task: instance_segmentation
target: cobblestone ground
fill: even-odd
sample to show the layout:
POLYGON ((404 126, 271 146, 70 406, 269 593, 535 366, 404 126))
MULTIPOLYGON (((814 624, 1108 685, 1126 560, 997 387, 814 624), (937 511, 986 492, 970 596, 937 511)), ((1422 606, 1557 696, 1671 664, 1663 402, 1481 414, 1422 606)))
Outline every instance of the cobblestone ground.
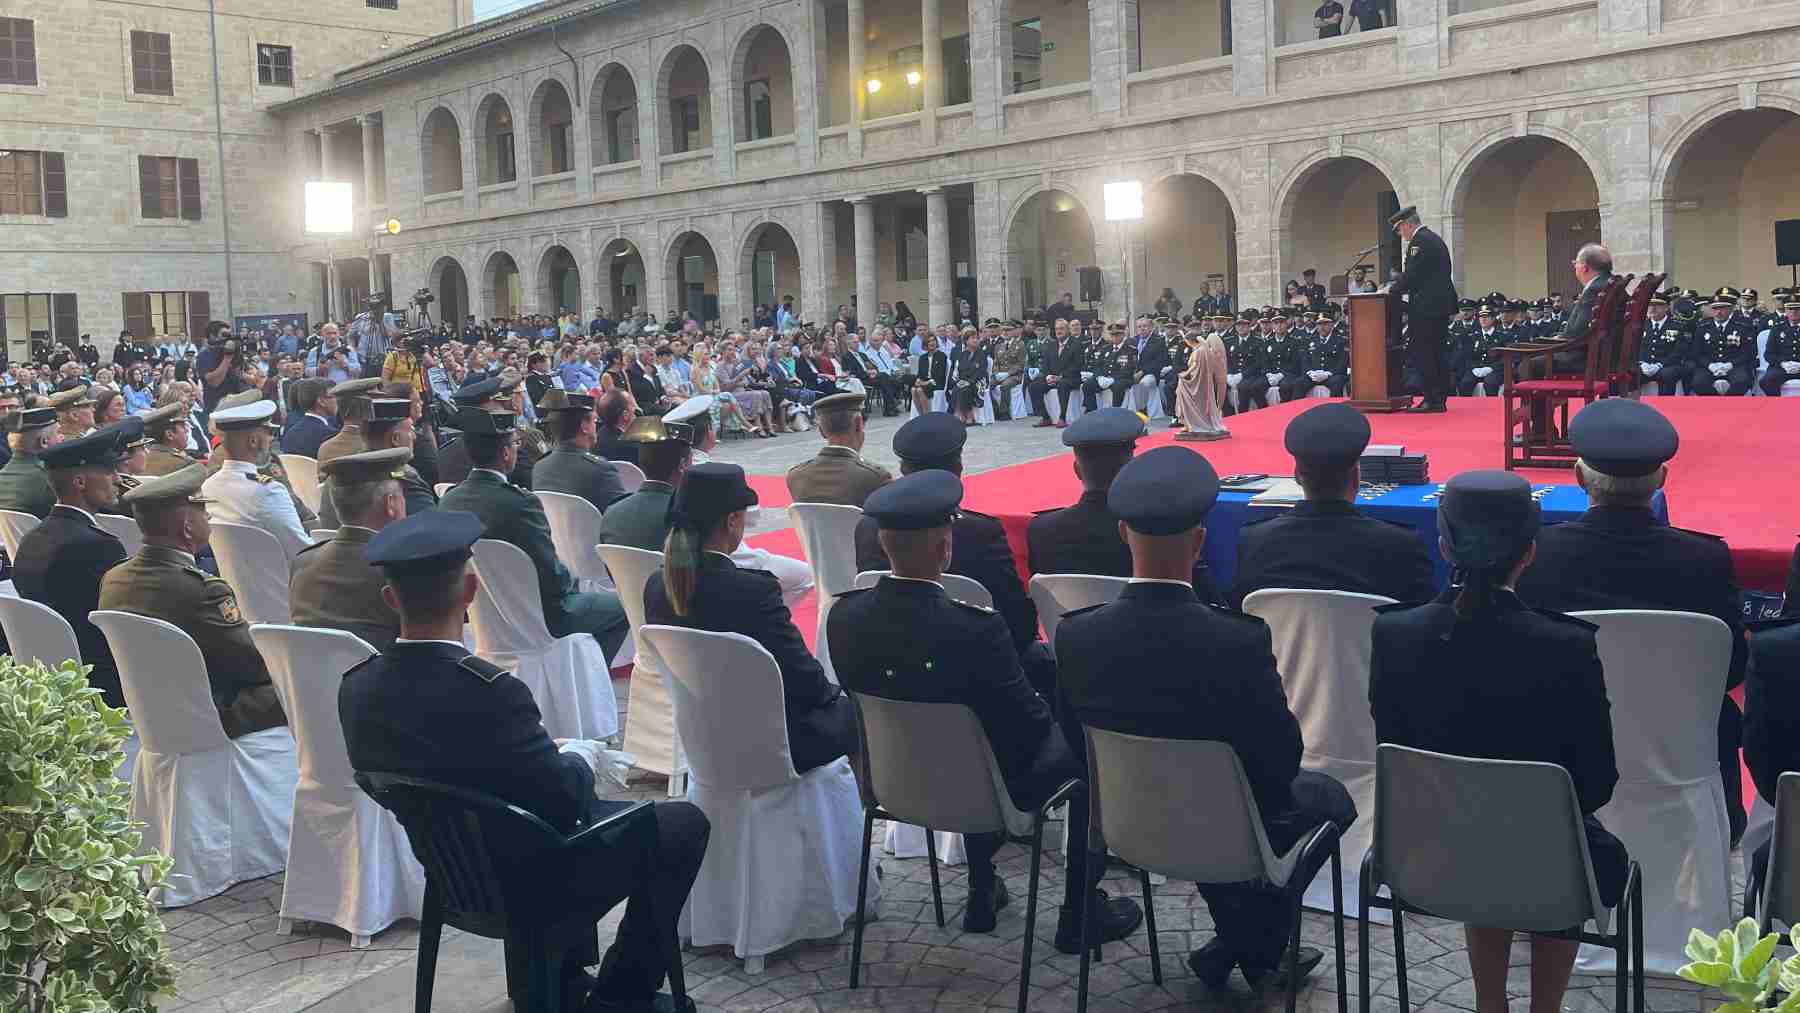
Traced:
MULTIPOLYGON (((749 976, 725 948, 688 950, 685 961, 688 988, 702 1011, 881 1011, 887 1013, 1016 1009, 1030 851, 1009 845, 999 859, 1013 899, 992 935, 959 931, 965 888, 961 869, 941 869, 947 927, 936 926, 925 860, 883 858, 884 892, 880 916, 867 930, 862 988, 847 988, 851 933, 795 945, 769 958, 763 974, 749 976)), ((241 884, 222 895, 164 915, 178 972, 178 992, 162 1008, 185 1013, 402 1013, 413 1009, 417 925, 405 922, 376 937, 367 949, 353 950, 341 929, 303 924, 290 936, 276 934, 282 877, 241 884)), ((1283 996, 1256 997, 1236 974, 1227 993, 1210 993, 1193 978, 1184 957, 1212 936, 1211 920, 1191 883, 1171 882, 1157 888, 1154 905, 1164 982, 1155 985, 1146 933, 1108 947, 1091 975, 1090 1008, 1099 1013, 1127 1010, 1229 1011, 1280 1007, 1283 996)), ((1415 1008, 1466 1012, 1475 1009, 1460 925, 1418 918, 1407 920, 1408 982, 1415 1008)), ((443 1013, 503 1013, 508 1009, 499 943, 445 930, 432 1008, 443 1013)), ((1073 1010, 1079 959, 1056 952, 1053 939, 1061 888, 1061 852, 1045 850, 1029 1003, 1034 1013, 1073 1010)), ((965 456, 970 473, 1061 453, 1060 432, 1015 421, 974 433, 965 456)), ((811 433, 723 444, 712 456, 742 464, 754 474, 777 474, 815 452, 820 440, 811 433)), ((1338 1003, 1330 918, 1308 912, 1302 936, 1327 956, 1299 997, 1300 1010, 1331 1013, 1338 1003)), ((1388 927, 1372 927, 1370 965, 1375 1013, 1397 1011, 1395 959, 1388 927)), ((1679 982, 1652 979, 1647 1002, 1654 1013, 1699 1013, 1721 1002, 1679 982)), ((1563 1006, 1575 1013, 1612 1011, 1612 979, 1577 975, 1563 1006)), ((870 423, 867 456, 893 469, 890 436, 901 420, 876 418, 870 423)), ((1520 1010, 1528 993, 1528 957, 1522 944, 1515 949, 1512 994, 1520 1010)), ((1347 924, 1349 1002, 1356 1004, 1356 932, 1347 924)), ((1137 896, 1136 880, 1114 871, 1105 885, 1111 894, 1137 896)), ((663 782, 640 781, 620 797, 663 798, 663 782)), ((787 526, 786 511, 766 510, 756 522, 759 532, 787 526)), ((601 925, 602 946, 611 942, 622 907, 601 925)), ((622 706, 629 707, 628 681, 615 683, 622 706)), ((1061 841, 1060 826, 1052 826, 1045 839, 1061 841)))

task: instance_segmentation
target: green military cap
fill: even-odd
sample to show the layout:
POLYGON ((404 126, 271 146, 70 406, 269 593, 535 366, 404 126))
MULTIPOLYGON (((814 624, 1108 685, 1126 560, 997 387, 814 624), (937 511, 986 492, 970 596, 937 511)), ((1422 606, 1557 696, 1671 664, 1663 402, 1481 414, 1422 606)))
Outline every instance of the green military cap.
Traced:
POLYGON ((546 413, 568 411, 593 411, 596 406, 596 400, 592 395, 578 392, 570 392, 557 388, 547 390, 536 406, 538 411, 546 413))
POLYGON ((84 384, 55 393, 48 397, 48 406, 58 411, 75 409, 80 407, 95 405, 95 401, 89 394, 91 388, 84 384))
POLYGON ((14 432, 23 432, 50 427, 56 425, 56 409, 49 407, 38 407, 18 411, 10 414, 8 421, 8 430, 14 432))
POLYGON ((866 400, 865 395, 849 392, 829 395, 814 402, 813 407, 814 413, 840 411, 854 411, 859 412, 863 409, 866 400))
POLYGON ((192 504, 203 504, 209 501, 202 493, 202 487, 207 477, 205 464, 195 463, 163 476, 142 479, 141 484, 125 493, 121 501, 133 506, 139 505, 162 506, 180 502, 192 504))
POLYGON ((327 393, 337 397, 363 395, 381 386, 382 381, 378 378, 362 378, 345 381, 329 388, 327 393))
POLYGON ((375 398, 369 400, 370 410, 368 421, 377 423, 384 422, 395 422, 408 418, 411 413, 412 403, 409 399, 393 398, 375 398))
POLYGON ((665 422, 661 417, 645 415, 634 419, 620 437, 621 442, 639 444, 658 443, 668 441, 692 443, 693 429, 690 424, 665 422))
POLYGON ((413 456, 410 447, 395 447, 338 456, 318 466, 321 474, 337 482, 354 484, 404 478, 406 466, 413 456))
POLYGON ((174 402, 143 413, 139 416, 143 421, 146 432, 160 433, 165 431, 173 425, 186 422, 186 411, 181 403, 174 402))

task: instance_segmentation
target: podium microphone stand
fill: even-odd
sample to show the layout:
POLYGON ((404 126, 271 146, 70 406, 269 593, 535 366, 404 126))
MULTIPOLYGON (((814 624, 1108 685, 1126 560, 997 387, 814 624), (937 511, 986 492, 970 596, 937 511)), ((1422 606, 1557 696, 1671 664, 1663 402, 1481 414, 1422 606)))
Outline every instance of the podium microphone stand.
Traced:
MULTIPOLYGON (((1398 294, 1385 291, 1376 293, 1356 293, 1347 296, 1347 314, 1350 329, 1351 369, 1349 404, 1365 413, 1390 413, 1407 410, 1413 400, 1402 391, 1395 350, 1400 346, 1399 336, 1403 305, 1398 294)), ((1369 251, 1363 251, 1344 273, 1352 278, 1369 251)))

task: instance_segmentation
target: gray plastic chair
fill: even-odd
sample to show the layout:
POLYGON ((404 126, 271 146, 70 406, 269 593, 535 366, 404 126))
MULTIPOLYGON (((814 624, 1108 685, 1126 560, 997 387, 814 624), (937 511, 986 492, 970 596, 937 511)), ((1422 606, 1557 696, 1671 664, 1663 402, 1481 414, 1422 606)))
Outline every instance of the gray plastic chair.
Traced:
MULTIPOLYGON (((1327 821, 1280 856, 1273 851, 1247 777, 1235 750, 1226 742, 1143 737, 1084 725, 1089 761, 1091 827, 1097 829, 1112 852, 1145 873, 1145 913, 1152 909, 1147 873, 1155 872, 1201 884, 1265 883, 1283 892, 1295 924, 1288 948, 1288 1013, 1294 1013, 1297 1003, 1300 908, 1306 888, 1327 860, 1332 863, 1339 1011, 1348 1011, 1338 828, 1327 821)), ((1086 1011, 1090 952, 1086 931, 1097 913, 1090 911, 1083 921, 1082 960, 1078 984, 1077 1011, 1086 1011)), ((1153 922, 1147 922, 1155 980, 1162 982, 1153 922)))
POLYGON ((1618 967, 1616 1009, 1626 1013, 1629 976, 1638 1013, 1645 1009, 1641 870, 1631 861, 1623 901, 1616 911, 1605 908, 1599 897, 1577 797, 1569 772, 1557 764, 1450 756, 1388 743, 1378 746, 1374 844, 1363 861, 1359 918, 1359 1002, 1364 1013, 1370 1006, 1368 911, 1373 906, 1392 911, 1400 1011, 1409 1011, 1402 913, 1413 913, 1604 946, 1613 950, 1618 967), (1588 921, 1595 922, 1596 932, 1584 930, 1588 921), (1377 896, 1384 885, 1390 897, 1377 896))
POLYGON ((1129 582, 1128 578, 1102 575, 1078 574, 1038 574, 1030 578, 1028 593, 1037 608, 1046 643, 1054 648, 1056 629, 1062 616, 1074 611, 1114 601, 1129 582))
POLYGON ((1776 920, 1790 927, 1800 924, 1800 826, 1788 825, 1800 817, 1800 773, 1789 771, 1779 775, 1773 834, 1767 867, 1762 877, 1753 879, 1746 891, 1746 898, 1747 916, 1756 916, 1761 934, 1770 933, 1776 920))
MULTIPOLYGON (((876 817, 925 826, 930 841, 932 828, 966 833, 1031 833, 1032 847, 1018 1002, 1019 1013, 1027 1010, 1041 863, 1043 827, 1049 811, 1079 789, 1081 781, 1066 781, 1031 814, 1015 809, 977 716, 962 704, 902 701, 852 692, 863 745, 861 757, 865 815, 861 881, 851 957, 850 988, 858 988, 865 921, 864 906, 872 843, 872 824, 876 817)), ((927 847, 938 927, 945 923, 934 848, 927 847)))

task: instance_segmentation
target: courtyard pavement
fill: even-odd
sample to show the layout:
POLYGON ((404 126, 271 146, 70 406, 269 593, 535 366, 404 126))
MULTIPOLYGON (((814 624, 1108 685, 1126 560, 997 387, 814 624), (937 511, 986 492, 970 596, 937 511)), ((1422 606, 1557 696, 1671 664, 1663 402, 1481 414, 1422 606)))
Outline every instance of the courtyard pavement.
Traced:
MULTIPOLYGON (((769 958, 763 974, 751 976, 725 948, 689 949, 685 961, 688 989, 702 1011, 880 1012, 1012 1010, 1016 1005, 1030 851, 1009 844, 999 857, 1013 899, 992 935, 959 931, 965 887, 961 868, 941 869, 947 926, 935 925, 926 861, 881 857, 885 888, 879 918, 868 927, 862 988, 847 988, 851 932, 792 946, 769 958)), ((161 1008, 184 1013, 400 1013, 413 1009, 417 926, 407 921, 376 937, 368 949, 352 950, 346 933, 333 927, 301 924, 291 936, 276 934, 282 876, 238 885, 223 895, 165 914, 179 989, 161 1008)), ((1236 974, 1227 993, 1211 993, 1196 981, 1184 962, 1188 952, 1212 938, 1211 920, 1191 883, 1168 882, 1154 894, 1164 984, 1155 985, 1145 932, 1107 948, 1092 972, 1089 1007, 1098 1013, 1128 1010, 1230 1011, 1279 1007, 1284 996, 1256 997, 1236 974)), ((1407 931, 1408 988, 1417 1009, 1471 1012, 1475 1004, 1459 925, 1412 917, 1407 931)), ((443 1013, 503 1013, 508 1010, 500 943, 445 930, 432 1008, 443 1013)), ((1052 945, 1061 893, 1061 852, 1045 848, 1029 1008, 1047 1013, 1074 1009, 1078 958, 1059 954, 1052 945)), ((973 434, 964 456, 971 474, 1061 453, 1060 432, 1014 421, 973 434)), ((819 438, 808 433, 721 444, 712 457, 742 464, 753 474, 778 474, 817 451, 819 438)), ((1330 917, 1308 912, 1302 936, 1327 956, 1300 995, 1300 1010, 1329 1013, 1338 1003, 1330 917)), ((1390 929, 1382 924, 1371 928, 1373 1013, 1396 1013, 1396 968, 1390 929)), ((1724 1001, 1679 981, 1652 979, 1647 1001, 1653 1013, 1702 1013, 1724 1001)), ((1612 1011, 1612 978, 1577 975, 1563 1005, 1574 1013, 1612 1011)), ((870 422, 867 457, 895 469, 890 440, 901 419, 877 418, 870 422)), ((1513 1007, 1522 1010, 1528 990, 1528 953, 1523 942, 1514 948, 1513 1007)), ((1358 962, 1354 923, 1346 925, 1350 1003, 1354 1010, 1358 962)), ((662 799, 662 780, 647 775, 618 797, 662 799)), ((1136 880, 1114 870, 1105 886, 1114 895, 1138 896, 1136 880)), ((755 523, 758 533, 787 527, 786 510, 763 510, 755 523)), ((602 947, 610 943, 623 906, 601 924, 602 947)), ((629 681, 614 683, 622 709, 629 706, 629 681)), ((1061 841, 1061 828, 1053 825, 1045 840, 1061 841)), ((885 826, 876 823, 877 856, 885 826)))

